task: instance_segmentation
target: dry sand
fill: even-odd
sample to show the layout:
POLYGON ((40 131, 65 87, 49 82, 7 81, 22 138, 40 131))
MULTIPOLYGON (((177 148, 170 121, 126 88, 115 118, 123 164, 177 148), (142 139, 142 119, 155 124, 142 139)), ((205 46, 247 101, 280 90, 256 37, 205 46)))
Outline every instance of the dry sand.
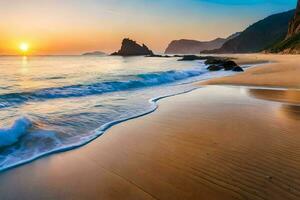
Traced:
POLYGON ((270 62, 269 64, 265 64, 249 69, 245 72, 240 74, 229 77, 226 77, 210 80, 201 84, 218 84, 225 85, 223 84, 236 85, 249 85, 264 86, 281 87, 300 88, 300 55, 283 55, 261 54, 242 54, 240 55, 228 55, 226 56, 237 58, 237 62, 240 64, 251 64, 258 63, 264 61, 270 62))
POLYGON ((50 156, 0 174, 0 199, 56 199, 167 199, 196 199, 215 200, 240 199, 261 200, 266 199, 277 200, 300 199, 300 126, 299 91, 293 91, 293 96, 283 91, 261 90, 236 87, 208 86, 186 94, 161 100, 157 111, 149 115, 120 124, 110 129, 102 136, 93 142, 76 150, 50 156))

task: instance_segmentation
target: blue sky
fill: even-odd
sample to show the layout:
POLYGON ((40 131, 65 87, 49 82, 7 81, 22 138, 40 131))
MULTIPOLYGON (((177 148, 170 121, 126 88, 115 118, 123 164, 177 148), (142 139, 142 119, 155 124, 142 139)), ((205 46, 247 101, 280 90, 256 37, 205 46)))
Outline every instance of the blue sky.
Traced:
POLYGON ((282 5, 286 4, 291 5, 291 6, 295 4, 296 1, 294 0, 196 0, 194 1, 202 2, 206 2, 219 4, 228 5, 256 5, 268 3, 273 4, 277 4, 282 5))
POLYGON ((62 53, 78 53, 91 50, 101 50, 110 52, 116 50, 124 37, 129 37, 141 42, 148 44, 151 48, 157 51, 163 51, 164 49, 171 40, 184 38, 188 39, 205 40, 210 40, 219 37, 226 37, 235 32, 243 30, 251 24, 272 14, 289 10, 295 8, 296 4, 296 0, 179 0, 75 0, 10 0, 8 1, 0 1, 0 52, 9 53, 14 49, 16 44, 21 41, 29 41, 38 52, 51 54, 62 53))

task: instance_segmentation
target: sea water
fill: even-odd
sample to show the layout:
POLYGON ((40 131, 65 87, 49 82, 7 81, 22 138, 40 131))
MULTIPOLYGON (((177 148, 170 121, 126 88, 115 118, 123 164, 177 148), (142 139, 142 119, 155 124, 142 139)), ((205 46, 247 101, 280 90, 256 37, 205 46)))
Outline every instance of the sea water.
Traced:
POLYGON ((157 108, 156 101, 161 98, 190 91, 198 87, 192 82, 232 74, 232 72, 209 72, 202 61, 191 61, 181 62, 174 58, 125 57, 107 56, 39 56, 31 57, 1 56, 0 62, 0 171, 31 161, 44 155, 72 149, 86 144, 95 139, 101 140, 101 135, 111 126, 126 120, 150 113, 157 108))

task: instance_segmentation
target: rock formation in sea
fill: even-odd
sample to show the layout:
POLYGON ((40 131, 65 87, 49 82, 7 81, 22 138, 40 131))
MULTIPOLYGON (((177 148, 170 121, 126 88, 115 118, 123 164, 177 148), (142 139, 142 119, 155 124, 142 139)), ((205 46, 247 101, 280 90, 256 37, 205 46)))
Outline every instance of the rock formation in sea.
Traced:
POLYGON ((175 40, 171 41, 171 42, 168 46, 165 51, 165 54, 199 54, 201 51, 206 50, 210 50, 220 48, 225 42, 238 36, 239 34, 240 33, 236 33, 234 34, 233 34, 227 38, 217 38, 211 41, 205 41, 189 40, 185 39, 175 40))
POLYGON ((101 56, 105 55, 105 53, 100 51, 95 51, 91 52, 87 52, 82 54, 82 56, 101 56))
POLYGON ((205 61, 206 66, 207 65, 210 65, 207 68, 207 70, 212 71, 218 71, 224 69, 222 70, 229 71, 242 72, 244 71, 242 67, 241 67, 235 62, 229 58, 211 57, 205 61))
POLYGON ((229 71, 242 72, 244 71, 242 67, 239 66, 236 62, 231 59, 233 58, 226 57, 210 56, 206 56, 188 55, 183 55, 185 56, 180 56, 181 58, 177 61, 190 61, 201 60, 205 60, 203 64, 208 65, 207 70, 212 71, 217 71, 222 70, 229 71))
POLYGON ((116 52, 111 54, 111 55, 126 56, 140 56, 144 55, 145 56, 154 55, 153 53, 145 44, 141 45, 140 45, 136 42, 128 38, 124 38, 126 39, 123 39, 121 48, 120 50, 116 52))
POLYGON ((208 51, 204 51, 201 53, 251 53, 260 52, 267 49, 275 43, 282 40, 286 37, 288 28, 289 21, 294 17, 295 10, 285 12, 281 13, 272 15, 264 19, 257 22, 250 26, 242 32, 239 36, 224 43, 222 47, 218 49, 208 51))

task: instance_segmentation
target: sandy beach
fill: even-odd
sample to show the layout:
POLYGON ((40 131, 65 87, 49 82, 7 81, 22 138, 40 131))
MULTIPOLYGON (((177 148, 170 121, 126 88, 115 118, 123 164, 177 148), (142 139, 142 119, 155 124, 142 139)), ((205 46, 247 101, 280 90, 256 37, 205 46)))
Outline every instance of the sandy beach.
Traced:
POLYGON ((267 200, 300 199, 300 122, 300 77, 299 56, 245 55, 238 55, 239 64, 247 64, 266 60, 273 63, 264 64, 237 75, 212 80, 199 84, 199 89, 192 92, 164 99, 159 101, 159 108, 151 114, 116 125, 110 129, 102 136, 90 143, 78 149, 45 157, 28 164, 0 173, 0 199, 10 200, 17 199, 138 199, 186 199, 229 200, 234 199, 267 200), (283 87, 287 89, 276 89, 245 86, 283 87))
POLYGON ((249 69, 244 73, 237 75, 217 79, 209 80, 203 84, 210 84, 214 85, 218 84, 223 85, 225 84, 230 85, 247 85, 258 86, 279 87, 300 88, 300 76, 299 78, 300 70, 299 64, 300 62, 300 55, 283 55, 261 54, 242 54, 238 55, 223 55, 236 58, 236 62, 241 65, 247 65, 259 63, 270 62, 266 64, 261 64, 256 67, 249 69))
POLYGON ((2 0, 0 4, 1 25, 0 48, 0 200, 300 200, 300 0, 197 0, 176 1, 114 0, 66 1, 36 0, 2 0))

